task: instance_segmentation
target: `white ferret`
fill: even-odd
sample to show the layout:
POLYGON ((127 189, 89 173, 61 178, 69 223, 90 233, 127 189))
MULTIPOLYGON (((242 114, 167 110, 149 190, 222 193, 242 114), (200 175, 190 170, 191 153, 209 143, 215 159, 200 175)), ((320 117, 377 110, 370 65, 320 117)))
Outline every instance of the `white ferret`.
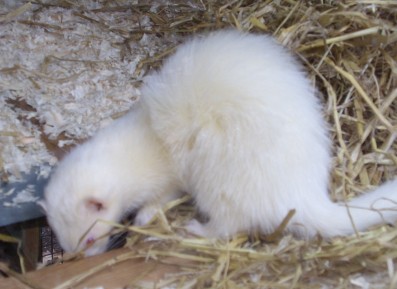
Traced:
POLYGON ((293 57, 270 37, 231 31, 219 31, 204 37, 197 37, 180 46, 176 53, 166 60, 161 70, 146 77, 141 100, 131 112, 100 132, 93 138, 73 151, 61 162, 46 188, 44 206, 47 212, 48 220, 66 251, 80 250, 89 245, 87 256, 105 251, 108 239, 97 239, 102 235, 110 231, 111 225, 99 221, 81 241, 82 236, 98 218, 117 222, 127 212, 135 208, 141 208, 136 219, 136 224, 143 224, 151 218, 158 208, 184 190, 192 195, 199 210, 209 217, 208 223, 202 224, 194 220, 187 225, 188 230, 207 237, 228 238, 239 232, 251 232, 272 233, 282 222, 290 210, 295 208, 296 212, 286 229, 304 238, 320 234, 325 237, 350 234, 356 229, 361 230, 378 223, 396 221, 397 210, 378 210, 394 207, 393 201, 397 201, 397 180, 388 182, 375 191, 353 199, 347 206, 333 203, 327 193, 331 163, 330 142, 327 126, 322 116, 321 108, 311 84, 293 57))

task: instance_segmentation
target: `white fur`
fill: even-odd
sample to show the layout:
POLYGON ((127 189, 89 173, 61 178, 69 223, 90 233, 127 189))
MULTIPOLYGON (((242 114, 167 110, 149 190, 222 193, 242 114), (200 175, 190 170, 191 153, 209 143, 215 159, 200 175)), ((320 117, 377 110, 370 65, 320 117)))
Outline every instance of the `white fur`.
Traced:
MULTIPOLYGON (((330 202, 327 191, 331 158, 328 131, 312 86, 293 57, 269 37, 229 31, 220 31, 205 37, 197 37, 183 45, 165 63, 160 72, 148 76, 143 87, 141 103, 129 114, 102 131, 94 138, 76 149, 62 161, 46 189, 45 204, 49 221, 66 251, 84 249, 88 237, 96 241, 87 252, 88 256, 105 250, 107 239, 99 240, 99 236, 109 232, 110 226, 101 222, 94 227, 79 246, 79 239, 96 219, 117 221, 130 209, 143 207, 137 217, 136 224, 144 224, 150 220, 157 208, 183 190, 192 194, 200 211, 209 216, 209 222, 203 225, 194 220, 187 227, 192 231, 205 236, 229 238, 238 232, 258 231, 271 234, 293 208, 297 212, 286 229, 304 237, 311 237, 317 233, 327 237, 353 233, 353 226, 346 207, 330 202), (100 200, 106 209, 96 210, 86 199, 100 200)), ((378 212, 368 210, 374 203, 376 209, 391 207, 392 203, 385 200, 375 201, 384 197, 397 201, 397 180, 388 183, 376 191, 353 200, 350 206, 367 208, 349 208, 352 218, 358 231, 383 221, 393 222, 397 217, 397 211, 383 212, 383 220, 378 212)))
MULTIPOLYGON (((297 210, 287 229, 305 237, 311 237, 318 232, 325 237, 350 234, 354 231, 346 207, 331 202, 327 193, 331 158, 328 131, 312 86, 293 57, 269 37, 222 30, 202 38, 198 37, 180 47, 165 63, 161 70, 148 78, 142 91, 144 104, 150 115, 153 128, 170 151, 187 191, 193 195, 200 210, 209 216, 209 221, 205 226, 193 221, 188 228, 197 233, 215 237, 229 237, 241 231, 247 232, 258 230, 263 233, 271 233, 278 227, 291 209, 297 210)), ((376 191, 352 201, 352 205, 367 208, 367 210, 350 208, 355 227, 359 230, 383 221, 378 212, 368 210, 373 202, 383 197, 397 201, 397 179, 376 191)), ((397 210, 382 213, 386 221, 394 221, 397 217, 397 210)), ((376 208, 395 207, 392 202, 376 203, 376 208)))
POLYGON ((150 220, 156 212, 150 211, 153 215, 149 216, 148 208, 153 208, 169 201, 177 196, 180 186, 171 167, 168 155, 153 132, 148 126, 148 120, 138 106, 128 114, 107 127, 90 140, 74 150, 60 163, 45 190, 45 200, 43 204, 49 223, 55 232, 63 249, 69 252, 85 249, 89 237, 96 241, 86 252, 86 256, 105 252, 109 237, 99 238, 111 230, 112 226, 100 220, 117 222, 129 211, 142 206, 146 206, 137 216, 137 223, 142 224, 150 220), (104 208, 99 211, 89 203, 93 200, 102 203, 104 208), (80 239, 94 223, 96 223, 84 238, 80 239))

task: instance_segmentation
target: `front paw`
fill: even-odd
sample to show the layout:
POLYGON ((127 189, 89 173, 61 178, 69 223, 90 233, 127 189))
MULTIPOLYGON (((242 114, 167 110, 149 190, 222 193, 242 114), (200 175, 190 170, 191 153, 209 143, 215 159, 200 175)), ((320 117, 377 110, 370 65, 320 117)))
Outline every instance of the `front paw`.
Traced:
POLYGON ((158 213, 160 209, 158 206, 152 205, 149 205, 142 207, 138 212, 135 218, 134 223, 135 226, 144 226, 149 224, 153 221, 155 217, 158 213))

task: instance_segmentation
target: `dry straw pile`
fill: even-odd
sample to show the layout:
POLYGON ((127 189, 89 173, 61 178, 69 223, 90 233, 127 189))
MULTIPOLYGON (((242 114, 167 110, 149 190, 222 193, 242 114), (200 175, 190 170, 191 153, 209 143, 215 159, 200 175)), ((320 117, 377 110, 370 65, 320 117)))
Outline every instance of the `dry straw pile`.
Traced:
MULTIPOLYGON (((330 188, 331 196, 335 201, 351 197, 396 176, 397 170, 396 144, 397 126, 397 2, 384 0, 330 1, 306 1, 284 0, 249 1, 163 1, 159 4, 148 3, 132 4, 127 1, 102 1, 101 7, 93 9, 64 0, 51 3, 67 10, 71 9, 81 18, 107 32, 120 34, 125 40, 120 51, 120 59, 132 52, 128 48, 131 41, 139 40, 143 35, 153 35, 161 39, 180 39, 194 33, 232 26, 245 31, 272 34, 283 44, 295 52, 307 68, 308 74, 320 91, 319 96, 323 100, 326 117, 330 123, 334 142, 334 166, 330 188), (119 27, 114 29, 106 22, 101 20, 100 15, 116 14, 121 11, 147 18, 151 25, 140 28, 119 27), (156 14, 151 11, 152 5, 156 5, 156 14)), ((325 241, 320 238, 310 241, 303 241, 276 233, 269 239, 262 236, 239 236, 228 242, 213 242, 202 239, 182 238, 181 224, 194 213, 189 204, 170 204, 170 209, 150 226, 142 229, 131 227, 132 235, 126 244, 133 247, 140 243, 148 249, 134 253, 160 261, 170 256, 187 260, 179 275, 169 276, 154 287, 186 288, 397 288, 397 277, 395 265, 397 254, 397 229, 385 226, 352 236, 325 241)), ((155 55, 140 62, 137 66, 136 75, 160 65, 163 58, 172 51, 174 43, 160 48, 155 55)), ((130 288, 155 288, 150 284, 136 279, 130 288)), ((29 25, 46 25, 32 21, 29 25)))

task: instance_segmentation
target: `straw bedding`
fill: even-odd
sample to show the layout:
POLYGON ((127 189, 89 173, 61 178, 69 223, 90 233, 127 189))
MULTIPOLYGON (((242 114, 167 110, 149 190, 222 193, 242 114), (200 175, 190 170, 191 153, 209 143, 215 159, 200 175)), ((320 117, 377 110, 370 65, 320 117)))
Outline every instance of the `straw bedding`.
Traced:
MULTIPOLYGON (((396 142, 397 130, 397 2, 382 0, 340 1, 303 1, 287 0, 269 1, 69 1, 4 1, 0 9, 0 104, 2 108, 0 119, 0 171, 3 180, 14 181, 33 166, 41 165, 44 176, 56 162, 53 151, 62 151, 88 137, 111 120, 125 113, 139 96, 139 86, 145 72, 160 66, 162 60, 186 37, 195 33, 233 26, 245 31, 272 34, 280 42, 294 52, 307 69, 308 75, 316 86, 324 105, 324 113, 331 126, 331 131, 334 142, 334 165, 330 186, 331 197, 335 200, 349 198, 394 177, 397 172, 396 142)), ((189 265, 181 269, 181 273, 158 283, 156 288, 397 288, 397 276, 394 262, 397 252, 397 229, 385 226, 354 236, 324 241, 319 238, 311 241, 304 241, 275 233, 271 239, 260 236, 239 236, 228 242, 213 242, 202 239, 183 239, 179 231, 182 223, 194 213, 192 207, 181 200, 180 204, 170 204, 170 209, 145 229, 130 228, 134 233, 126 245, 149 244, 140 254, 160 261, 170 255, 189 260, 189 265)), ((150 284, 136 279, 131 288, 155 288, 150 284)))

